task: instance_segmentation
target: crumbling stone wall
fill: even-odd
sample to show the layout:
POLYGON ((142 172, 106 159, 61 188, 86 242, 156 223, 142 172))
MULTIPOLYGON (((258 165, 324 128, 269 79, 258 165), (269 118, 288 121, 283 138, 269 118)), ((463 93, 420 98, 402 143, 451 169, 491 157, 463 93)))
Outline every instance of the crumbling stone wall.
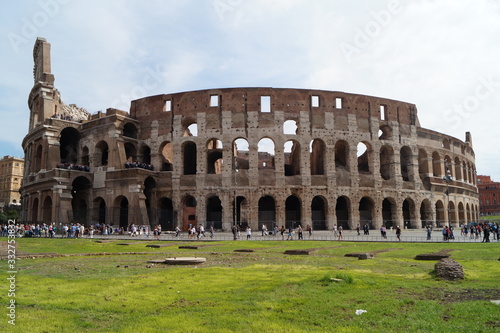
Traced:
MULTIPOLYGON (((28 159, 23 187, 24 220, 50 219, 70 222, 77 216, 82 223, 100 222, 125 226, 131 223, 161 225, 166 229, 201 223, 228 230, 235 224, 255 228, 281 226, 312 225, 314 229, 327 229, 336 224, 348 229, 367 224, 372 228, 396 226, 419 228, 427 224, 455 226, 478 218, 478 205, 474 151, 469 133, 464 141, 420 127, 415 104, 381 98, 333 91, 267 88, 233 88, 202 90, 152 96, 133 101, 129 112, 113 109, 91 115, 76 106, 62 106, 62 111, 72 115, 69 120, 53 118, 52 113, 60 97, 53 84, 53 74, 40 75, 30 94, 31 126, 22 146, 28 159), (76 169, 60 169, 60 163, 68 159, 61 143, 70 148, 76 169), (442 179, 449 173, 452 178, 442 179)), ((38 46, 46 68, 50 68, 45 58, 50 55, 45 41, 37 41, 38 46)))

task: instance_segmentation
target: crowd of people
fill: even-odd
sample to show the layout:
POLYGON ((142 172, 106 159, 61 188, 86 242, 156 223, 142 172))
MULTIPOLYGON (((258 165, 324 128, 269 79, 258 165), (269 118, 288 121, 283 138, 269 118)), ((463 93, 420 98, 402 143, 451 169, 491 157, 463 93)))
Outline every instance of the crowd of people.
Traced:
MULTIPOLYGON (((149 225, 140 225, 132 224, 125 228, 97 222, 88 226, 78 223, 67 224, 58 226, 54 223, 32 223, 16 224, 9 227, 5 224, 1 225, 1 236, 8 236, 9 228, 14 229, 15 235, 19 237, 52 237, 75 238, 87 237, 91 238, 95 235, 105 236, 110 235, 127 235, 131 237, 145 236, 159 239, 162 232, 162 225, 156 225, 150 229, 149 225)), ((500 241, 500 227, 498 223, 486 222, 464 224, 460 228, 460 236, 467 239, 489 242, 493 240, 500 241)), ((304 232, 308 233, 309 239, 312 239, 313 229, 309 224, 305 229, 299 224, 295 229, 291 225, 286 229, 284 225, 280 227, 276 226, 269 230, 264 222, 261 227, 261 237, 272 237, 283 240, 291 240, 295 239, 304 240, 304 232)), ((187 228, 187 238, 200 240, 207 237, 205 226, 201 224, 197 225, 189 224, 187 228)), ((248 240, 252 240, 252 230, 248 225, 240 226, 234 225, 231 230, 235 241, 242 238, 240 233, 244 232, 248 240)), ((455 232, 454 227, 445 225, 441 230, 443 241, 455 240, 455 232)), ((344 229, 341 225, 334 225, 332 229, 334 239, 343 240, 344 229)), ((433 229, 431 225, 425 226, 427 240, 431 240, 433 229)), ((394 230, 397 241, 401 241, 402 229, 398 225, 394 230)), ((387 239, 387 227, 383 224, 380 228, 381 238, 387 239)), ((181 229, 177 226, 174 232, 169 232, 181 238, 181 229)), ((209 229, 209 237, 214 238, 215 230, 212 224, 209 229)), ((369 228, 367 224, 363 226, 364 235, 369 235, 369 228)), ((355 230, 359 236, 361 228, 359 224, 355 230)))
POLYGON ((140 168, 153 171, 154 170, 154 166, 152 164, 148 164, 143 162, 135 161, 131 162, 126 162, 124 166, 126 167, 124 168, 140 168))
POLYGON ((500 241, 500 227, 498 223, 487 222, 483 223, 482 221, 478 223, 474 223, 463 225, 461 228, 461 235, 465 237, 470 237, 470 239, 480 239, 482 236, 482 242, 490 242, 490 237, 492 236, 494 240, 500 241))
POLYGON ((90 172, 90 167, 87 165, 82 165, 70 163, 61 163, 56 166, 57 168, 71 170, 90 172))

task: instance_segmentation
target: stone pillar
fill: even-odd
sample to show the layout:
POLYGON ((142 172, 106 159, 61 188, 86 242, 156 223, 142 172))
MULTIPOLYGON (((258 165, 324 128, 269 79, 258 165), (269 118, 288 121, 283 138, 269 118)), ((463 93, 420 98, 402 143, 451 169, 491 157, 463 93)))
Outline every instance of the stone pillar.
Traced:
POLYGON ((222 218, 222 229, 225 231, 231 231, 231 229, 234 223, 234 218, 235 218, 233 209, 235 202, 234 191, 224 191, 222 195, 221 201, 223 209, 222 218))

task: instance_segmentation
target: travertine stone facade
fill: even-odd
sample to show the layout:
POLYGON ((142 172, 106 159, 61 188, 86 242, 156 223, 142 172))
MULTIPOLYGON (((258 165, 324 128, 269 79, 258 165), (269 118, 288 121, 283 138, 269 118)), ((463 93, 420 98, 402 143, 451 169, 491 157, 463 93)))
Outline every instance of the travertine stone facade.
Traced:
POLYGON ((478 218, 478 203, 474 152, 470 133, 463 141, 419 126, 416 105, 388 99, 324 90, 260 88, 227 88, 158 95, 132 101, 129 112, 112 109, 79 119, 62 119, 54 116, 61 104, 50 69, 50 44, 39 38, 35 45, 35 85, 30 95, 29 104, 31 112, 30 129, 23 142, 27 162, 22 196, 24 220, 35 221, 79 222, 87 225, 98 221, 125 227, 130 224, 161 224, 164 229, 185 228, 190 222, 227 230, 234 224, 249 225, 254 229, 261 227, 311 225, 316 229, 332 228, 336 224, 348 229, 367 224, 372 228, 398 225, 416 229, 426 225, 461 224, 478 218))
POLYGON ((2 207, 5 205, 20 205, 21 203, 19 190, 21 186, 23 178, 24 168, 24 159, 10 156, 4 156, 0 161, 0 201, 2 207))

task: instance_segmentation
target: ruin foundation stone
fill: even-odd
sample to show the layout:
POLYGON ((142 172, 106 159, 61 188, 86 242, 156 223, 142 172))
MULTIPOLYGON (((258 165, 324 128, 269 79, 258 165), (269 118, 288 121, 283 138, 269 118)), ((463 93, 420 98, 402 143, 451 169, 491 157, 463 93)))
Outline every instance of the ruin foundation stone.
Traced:
POLYGON ((444 258, 435 264, 435 269, 439 277, 448 280, 453 280, 464 279, 464 275, 463 268, 459 263, 449 258, 444 258))

